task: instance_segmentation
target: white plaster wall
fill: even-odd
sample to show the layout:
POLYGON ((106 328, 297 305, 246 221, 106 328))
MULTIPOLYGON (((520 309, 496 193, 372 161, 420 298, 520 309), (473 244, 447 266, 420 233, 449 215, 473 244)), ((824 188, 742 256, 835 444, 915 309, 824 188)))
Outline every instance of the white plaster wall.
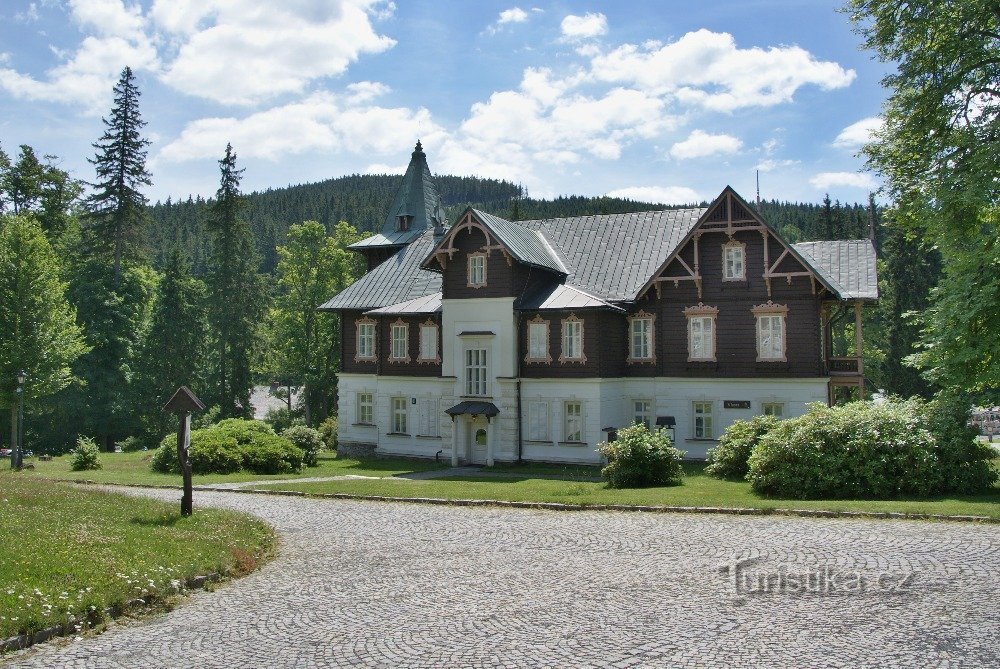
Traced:
MULTIPOLYGON (((442 308, 442 375, 462 377, 464 372, 463 352, 469 339, 457 337, 462 331, 492 331, 496 336, 480 338, 484 347, 488 348, 489 370, 491 377, 513 377, 516 372, 515 358, 516 338, 513 304, 515 298, 472 298, 456 300, 444 300, 442 308)), ((499 389, 494 386, 490 395, 497 396, 499 389)))

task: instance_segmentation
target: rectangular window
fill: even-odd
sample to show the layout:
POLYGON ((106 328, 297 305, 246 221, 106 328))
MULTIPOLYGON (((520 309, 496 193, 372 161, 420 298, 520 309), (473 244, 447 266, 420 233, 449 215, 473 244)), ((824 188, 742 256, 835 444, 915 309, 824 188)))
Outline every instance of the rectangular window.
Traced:
POLYGON ((418 412, 419 422, 417 435, 435 437, 440 436, 440 424, 438 412, 438 399, 426 397, 418 400, 418 412))
POLYGON ((688 320, 689 338, 689 360, 715 360, 714 318, 710 316, 690 316, 688 320))
POLYGON ((530 401, 528 404, 528 439, 535 441, 545 441, 549 439, 549 428, 548 403, 544 401, 530 401))
POLYGON ((566 402, 564 406, 565 416, 565 442, 583 442, 583 436, 582 403, 573 401, 575 402, 566 402))
POLYGON ((745 271, 745 252, 744 245, 737 243, 724 245, 724 280, 742 280, 746 278, 745 271))
POLYGON ((392 432, 400 434, 408 434, 407 415, 408 405, 408 398, 404 397, 392 397, 392 432))
POLYGON ((528 324, 528 356, 529 360, 538 361, 550 361, 548 350, 548 343, 549 331, 547 322, 532 322, 528 324))
POLYGON ((486 256, 482 254, 470 254, 468 257, 468 286, 473 287, 485 286, 486 282, 486 256))
POLYGON ((373 359, 375 356, 375 324, 372 322, 363 322, 357 324, 357 353, 356 357, 359 359, 373 359))
POLYGON ((357 423, 362 424, 370 425, 374 423, 373 416, 373 406, 374 408, 373 394, 368 392, 363 392, 357 394, 357 423))
POLYGON ((757 343, 759 360, 785 360, 784 345, 784 314, 762 314, 757 316, 757 343))
POLYGON ((713 420, 712 416, 713 410, 713 402, 693 402, 694 424, 694 438, 701 439, 713 439, 713 420))
POLYGON ((652 318, 634 318, 630 320, 630 340, 631 354, 630 358, 633 360, 651 360, 653 347, 652 336, 652 318))
POLYGON ((784 404, 775 402, 766 402, 762 404, 762 413, 765 415, 771 415, 779 418, 783 417, 783 412, 784 404))
POLYGON ((466 365, 467 395, 472 396, 484 396, 488 395, 487 371, 487 349, 468 349, 466 352, 466 365))
POLYGON ((425 324, 420 326, 420 359, 424 361, 436 361, 438 358, 438 326, 425 324))
POLYGON ((391 326, 391 360, 408 360, 408 325, 400 323, 396 323, 391 326))
POLYGON ((562 323, 562 354, 559 360, 583 360, 583 355, 582 347, 583 335, 582 321, 577 320, 564 320, 562 323))
POLYGON ((647 428, 651 428, 652 424, 651 418, 652 412, 652 402, 648 400, 633 400, 633 424, 643 424, 647 428))

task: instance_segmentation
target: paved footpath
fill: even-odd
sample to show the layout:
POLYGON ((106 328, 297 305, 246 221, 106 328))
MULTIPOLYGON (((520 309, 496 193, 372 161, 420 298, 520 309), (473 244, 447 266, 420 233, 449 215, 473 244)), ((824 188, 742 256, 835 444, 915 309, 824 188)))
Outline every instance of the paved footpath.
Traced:
MULTIPOLYGON (((282 539, 278 558, 250 577, 190 597, 172 612, 144 621, 114 626, 101 636, 40 646, 12 658, 8 667, 216 668, 353 667, 851 667, 1000 667, 1000 525, 713 515, 541 511, 308 499, 197 491, 195 503, 247 510, 275 525, 282 539), (744 558, 752 559, 738 568, 719 568, 744 558)), ((177 491, 134 491, 173 500, 177 491)))

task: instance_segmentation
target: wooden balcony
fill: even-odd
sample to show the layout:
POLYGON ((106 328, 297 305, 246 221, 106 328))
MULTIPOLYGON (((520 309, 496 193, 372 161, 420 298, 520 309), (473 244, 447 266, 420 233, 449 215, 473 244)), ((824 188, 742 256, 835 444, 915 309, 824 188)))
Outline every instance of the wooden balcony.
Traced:
POLYGON ((828 357, 827 364, 828 375, 834 377, 840 377, 861 376, 863 373, 862 362, 859 357, 828 357))

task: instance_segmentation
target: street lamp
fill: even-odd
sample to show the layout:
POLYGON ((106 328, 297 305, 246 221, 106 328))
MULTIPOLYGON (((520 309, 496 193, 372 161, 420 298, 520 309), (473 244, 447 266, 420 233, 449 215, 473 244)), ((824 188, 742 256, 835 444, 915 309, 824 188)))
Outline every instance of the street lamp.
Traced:
POLYGON ((25 371, 23 369, 16 374, 17 385, 16 392, 18 396, 19 405, 18 414, 18 423, 16 433, 16 443, 12 452, 11 463, 11 468, 17 470, 21 469, 23 461, 23 417, 24 395, 24 386, 27 376, 25 371))

